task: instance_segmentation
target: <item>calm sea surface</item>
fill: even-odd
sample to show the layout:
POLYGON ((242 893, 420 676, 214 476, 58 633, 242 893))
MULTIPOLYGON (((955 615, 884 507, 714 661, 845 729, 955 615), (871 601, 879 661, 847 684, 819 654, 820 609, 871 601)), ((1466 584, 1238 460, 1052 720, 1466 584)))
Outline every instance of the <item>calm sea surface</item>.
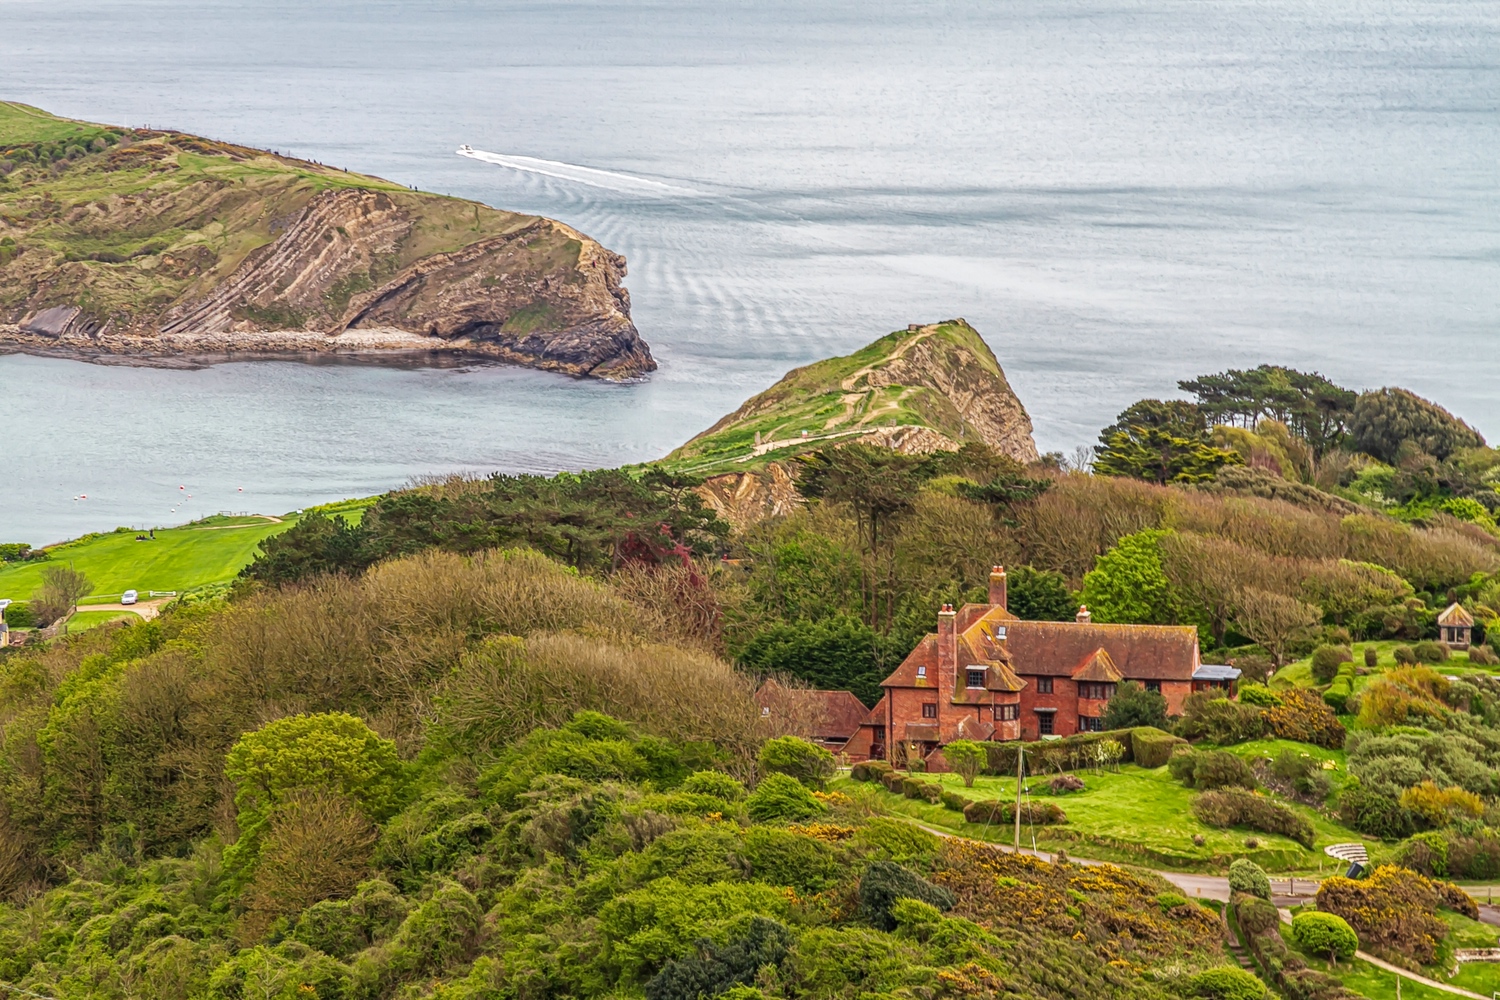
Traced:
POLYGON ((569 222, 629 257, 634 319, 663 367, 646 383, 619 387, 494 366, 417 369, 368 364, 234 363, 193 372, 0 356, 0 541, 46 542, 119 524, 168 524, 220 509, 274 511, 386 489, 416 474, 449 470, 552 470, 644 460, 666 452, 796 364, 848 350, 910 322, 965 316, 985 334, 1033 417, 1042 449, 1072 450, 1136 397, 1170 393, 1179 377, 1269 361, 1316 369, 1351 387, 1403 384, 1438 400, 1500 438, 1500 3, 1022 0, 935 3, 690 1, 553 3, 296 0, 0 0, 0 97, 99 122, 168 126, 278 150, 569 222), (462 142, 491 154, 484 161, 454 155, 462 142))

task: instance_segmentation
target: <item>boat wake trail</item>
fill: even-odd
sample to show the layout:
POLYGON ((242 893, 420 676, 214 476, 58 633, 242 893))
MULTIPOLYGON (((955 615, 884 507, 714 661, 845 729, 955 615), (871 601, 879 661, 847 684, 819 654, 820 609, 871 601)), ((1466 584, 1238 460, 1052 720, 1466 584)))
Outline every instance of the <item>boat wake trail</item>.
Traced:
POLYGON ((704 193, 689 188, 668 184, 642 177, 572 164, 526 156, 494 153, 473 149, 466 146, 457 151, 459 155, 515 170, 588 185, 617 192, 652 197, 700 197, 704 193))

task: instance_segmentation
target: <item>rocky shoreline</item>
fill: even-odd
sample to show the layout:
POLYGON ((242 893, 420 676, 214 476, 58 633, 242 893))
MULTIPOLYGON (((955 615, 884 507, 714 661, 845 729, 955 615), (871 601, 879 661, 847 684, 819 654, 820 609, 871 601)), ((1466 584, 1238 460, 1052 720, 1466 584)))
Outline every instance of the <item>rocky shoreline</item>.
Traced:
POLYGON ((198 367, 221 360, 403 354, 410 363, 436 357, 479 359, 614 381, 635 380, 657 366, 630 317, 624 258, 563 223, 396 187, 380 180, 183 134, 98 131, 88 153, 41 168, 49 149, 11 148, 7 163, 18 163, 0 189, 0 351, 159 367, 198 367))

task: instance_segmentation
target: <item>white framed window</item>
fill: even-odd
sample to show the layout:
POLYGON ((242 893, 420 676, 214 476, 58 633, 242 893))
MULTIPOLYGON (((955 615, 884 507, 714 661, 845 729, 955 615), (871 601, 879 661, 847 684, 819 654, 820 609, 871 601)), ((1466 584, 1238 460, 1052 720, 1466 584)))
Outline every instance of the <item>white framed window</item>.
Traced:
POLYGON ((927 668, 924 666, 918 666, 917 669, 916 676, 919 678, 925 678, 927 674, 927 668))

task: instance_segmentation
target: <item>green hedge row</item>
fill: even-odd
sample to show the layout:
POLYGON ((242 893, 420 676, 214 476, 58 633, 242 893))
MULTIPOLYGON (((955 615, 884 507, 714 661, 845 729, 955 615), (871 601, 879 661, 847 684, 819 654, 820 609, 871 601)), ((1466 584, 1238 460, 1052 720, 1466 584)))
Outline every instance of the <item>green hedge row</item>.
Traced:
MULTIPOLYGON (((1016 804, 1010 801, 986 800, 971 802, 962 810, 967 822, 983 824, 1013 823, 1016 815, 1016 804)), ((1024 802, 1021 806, 1021 818, 1023 823, 1037 825, 1065 824, 1068 820, 1063 810, 1051 802, 1024 802)))
POLYGON ((1014 775, 1016 771, 1016 754, 1019 749, 1025 751, 1028 772, 1035 773, 1042 770, 1039 753, 1044 751, 1055 753, 1059 750, 1066 755, 1065 767, 1070 770, 1092 765, 1091 747, 1104 740, 1113 740, 1124 746, 1125 752, 1121 762, 1133 762, 1148 768, 1161 767, 1170 758, 1173 748, 1187 742, 1152 726, 1134 728, 1092 733, 1081 733, 1059 739, 1036 742, 1017 741, 985 743, 988 759, 984 774, 1004 776, 1014 775))

